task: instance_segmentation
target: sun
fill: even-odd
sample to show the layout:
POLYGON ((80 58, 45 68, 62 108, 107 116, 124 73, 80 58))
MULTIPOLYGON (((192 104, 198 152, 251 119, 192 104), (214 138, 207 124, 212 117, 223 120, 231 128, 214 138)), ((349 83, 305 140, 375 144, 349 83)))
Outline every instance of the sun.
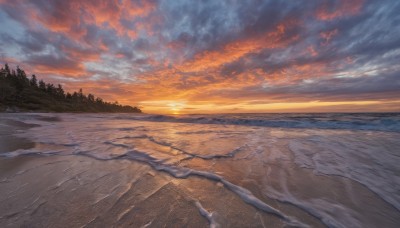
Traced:
POLYGON ((172 102, 168 104, 169 109, 172 113, 173 114, 180 114, 180 111, 184 108, 185 104, 181 102, 172 102))

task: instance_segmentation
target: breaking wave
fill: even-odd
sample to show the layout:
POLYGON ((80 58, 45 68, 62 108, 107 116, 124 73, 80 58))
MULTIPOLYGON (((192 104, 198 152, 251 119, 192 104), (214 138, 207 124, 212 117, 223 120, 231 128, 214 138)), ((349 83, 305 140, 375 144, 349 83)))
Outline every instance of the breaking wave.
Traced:
POLYGON ((120 116, 117 118, 123 118, 135 120, 157 122, 187 123, 200 124, 213 124, 232 125, 253 126, 283 128, 300 128, 323 129, 335 129, 358 130, 385 131, 400 132, 400 113, 338 113, 328 114, 322 113, 324 114, 235 114, 188 115, 179 116, 159 115, 120 116))

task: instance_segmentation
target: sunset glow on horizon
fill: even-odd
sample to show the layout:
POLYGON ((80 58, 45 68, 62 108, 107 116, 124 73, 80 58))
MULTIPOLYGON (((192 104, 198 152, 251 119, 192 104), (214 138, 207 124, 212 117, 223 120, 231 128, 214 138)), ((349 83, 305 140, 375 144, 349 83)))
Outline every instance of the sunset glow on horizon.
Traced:
POLYGON ((399 20, 400 2, 393 0, 374 1, 370 0, 274 1, 263 0, 241 1, 230 0, 222 1, 112 0, 65 1, 35 0, 30 1, 16 0, 12 1, 0 0, 0 63, 22 67, 29 75, 34 74, 39 78, 55 84, 61 83, 67 91, 83 89, 84 93, 91 93, 110 101, 139 106, 146 113, 184 114, 189 113, 326 112, 400 112, 400 29, 394 29, 399 20))

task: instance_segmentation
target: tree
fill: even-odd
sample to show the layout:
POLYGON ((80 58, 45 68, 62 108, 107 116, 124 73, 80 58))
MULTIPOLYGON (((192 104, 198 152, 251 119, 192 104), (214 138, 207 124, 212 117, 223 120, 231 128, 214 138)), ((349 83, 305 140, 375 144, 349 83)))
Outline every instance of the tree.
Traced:
POLYGON ((77 92, 75 91, 72 95, 72 97, 75 101, 78 100, 79 97, 77 92))
POLYGON ((82 88, 80 88, 78 93, 78 97, 80 101, 84 101, 83 100, 84 97, 82 88))
POLYGON ((38 80, 34 74, 28 79, 24 70, 18 67, 15 69, 10 69, 7 63, 4 68, 0 68, 0 109, 11 106, 15 106, 24 110, 37 110, 62 112, 66 111, 71 112, 141 112, 139 108, 121 105, 116 102, 112 103, 103 101, 100 97, 96 97, 92 94, 85 95, 81 88, 79 92, 67 93, 66 94, 61 84, 54 85, 50 83, 46 83, 42 80, 38 80))
POLYGON ((64 98, 65 96, 64 91, 61 85, 59 83, 58 86, 56 89, 56 93, 60 98, 64 98))
POLYGON ((0 79, 1 79, 5 78, 6 74, 5 69, 1 68, 0 71, 0 79))
POLYGON ((40 80, 39 83, 39 89, 43 91, 46 91, 46 85, 44 81, 42 80, 40 80))
POLYGON ((99 97, 96 98, 96 103, 101 104, 103 103, 103 100, 99 97))
POLYGON ((88 101, 92 103, 96 100, 95 99, 94 95, 90 94, 88 94, 88 101))
POLYGON ((46 85, 46 91, 50 94, 57 95, 56 92, 55 86, 53 84, 49 83, 46 85))
POLYGON ((0 102, 1 102, 11 97, 15 96, 16 92, 16 89, 9 84, 7 83, 0 83, 0 102))
POLYGON ((72 99, 72 95, 68 92, 67 91, 66 98, 66 99, 71 100, 72 99))
POLYGON ((16 87, 18 91, 22 91, 25 88, 29 86, 29 81, 27 77, 26 76, 25 72, 17 66, 16 72, 16 76, 15 77, 15 72, 13 72, 13 78, 14 84, 16 87))
POLYGON ((12 69, 10 74, 8 74, 8 78, 15 81, 16 77, 16 73, 14 69, 12 69))
POLYGON ((11 74, 10 69, 7 63, 6 62, 5 67, 6 77, 11 74))
POLYGON ((34 75, 33 74, 30 80, 30 85, 34 87, 38 87, 37 80, 36 76, 34 75))

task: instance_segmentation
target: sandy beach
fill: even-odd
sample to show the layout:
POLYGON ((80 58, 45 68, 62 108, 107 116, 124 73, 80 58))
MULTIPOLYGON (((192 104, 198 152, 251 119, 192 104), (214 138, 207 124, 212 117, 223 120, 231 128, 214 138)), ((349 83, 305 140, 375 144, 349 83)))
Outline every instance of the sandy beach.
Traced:
MULTIPOLYGON (((338 175, 325 175, 312 168, 299 165, 300 158, 294 148, 287 147, 286 132, 293 129, 250 129, 246 127, 223 127, 223 137, 211 141, 205 137, 221 130, 219 126, 207 125, 142 122, 96 115, 28 114, 2 114, 1 122, 0 193, 0 227, 7 227, 282 227, 286 226, 339 227, 350 223, 356 227, 396 227, 400 220, 400 213, 390 201, 390 197, 382 198, 381 193, 370 189, 368 184, 338 175), (254 133, 252 140, 257 140, 254 136, 262 136, 264 143, 275 146, 262 149, 262 141, 257 141, 258 148, 254 149, 249 138, 237 137, 238 134, 250 136, 248 130, 254 133), (160 134, 165 143, 160 143, 160 134), (188 156, 188 148, 192 149, 188 156), (172 138, 178 135, 182 138, 172 138)), ((296 131, 296 140, 303 138, 309 133, 296 131)))

